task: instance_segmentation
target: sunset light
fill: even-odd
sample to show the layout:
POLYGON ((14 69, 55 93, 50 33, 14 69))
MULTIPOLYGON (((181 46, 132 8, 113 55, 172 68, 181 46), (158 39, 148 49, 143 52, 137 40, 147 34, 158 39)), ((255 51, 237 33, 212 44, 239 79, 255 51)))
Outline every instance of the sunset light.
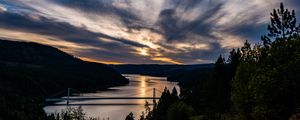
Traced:
POLYGON ((300 7, 300 0, 0 0, 0 120, 300 120, 300 7))

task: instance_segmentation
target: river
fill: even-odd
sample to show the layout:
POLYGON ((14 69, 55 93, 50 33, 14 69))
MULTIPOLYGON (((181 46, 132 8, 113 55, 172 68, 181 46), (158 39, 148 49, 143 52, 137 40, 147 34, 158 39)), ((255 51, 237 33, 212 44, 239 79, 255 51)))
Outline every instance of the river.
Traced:
MULTIPOLYGON (((106 91, 99 91, 95 93, 85 93, 75 97, 153 97, 153 88, 157 89, 156 90, 156 96, 159 97, 161 96, 161 93, 164 89, 166 87, 171 90, 174 87, 176 87, 179 93, 179 88, 176 82, 172 82, 166 81, 166 77, 157 77, 141 75, 131 74, 123 74, 123 76, 130 80, 129 84, 124 86, 112 87, 106 91)), ((147 100, 139 100, 93 100, 77 101, 73 101, 69 104, 141 104, 139 105, 83 105, 82 107, 87 116, 92 117, 100 118, 101 119, 105 119, 109 118, 109 120, 124 120, 127 115, 132 111, 137 119, 143 110, 144 112, 144 105, 147 100)), ((43 109, 48 113, 52 113, 59 112, 67 107, 65 106, 56 106, 47 106, 43 109)), ((149 103, 152 103, 152 100, 148 100, 149 103)), ((62 103, 66 103, 63 101, 56 104, 62 103)))

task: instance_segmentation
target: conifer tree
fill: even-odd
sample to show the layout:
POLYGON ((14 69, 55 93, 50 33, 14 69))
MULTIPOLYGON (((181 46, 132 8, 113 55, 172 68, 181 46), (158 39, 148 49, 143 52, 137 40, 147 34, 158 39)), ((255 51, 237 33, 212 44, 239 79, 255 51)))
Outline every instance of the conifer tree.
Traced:
POLYGON ((285 40, 287 40, 296 36, 299 35, 300 25, 299 23, 297 26, 297 22, 294 10, 290 11, 287 9, 285 9, 283 3, 281 3, 279 9, 273 9, 273 12, 269 14, 271 15, 270 21, 271 19, 271 24, 269 24, 267 30, 268 30, 268 34, 261 37, 262 40, 265 47, 268 48, 270 47, 272 40, 274 41, 282 39, 285 40))
POLYGON ((134 120, 134 116, 132 112, 131 112, 126 116, 125 120, 134 120))

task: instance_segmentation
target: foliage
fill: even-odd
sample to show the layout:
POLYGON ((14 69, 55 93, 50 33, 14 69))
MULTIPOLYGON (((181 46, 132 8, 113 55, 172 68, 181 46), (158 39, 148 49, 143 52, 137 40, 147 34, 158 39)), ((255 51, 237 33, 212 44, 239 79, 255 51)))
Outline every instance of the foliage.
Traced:
POLYGON ((262 58, 255 63, 250 64, 246 63, 241 64, 238 69, 234 80, 232 84, 233 90, 232 100, 237 111, 241 119, 258 119, 256 120, 265 119, 276 120, 287 119, 292 113, 296 112, 296 110, 299 106, 299 97, 296 97, 299 92, 299 85, 300 85, 298 80, 299 76, 299 60, 300 48, 297 46, 300 46, 300 38, 295 38, 284 42, 274 41, 271 46, 271 47, 267 52, 269 56, 262 58))
POLYGON ((145 112, 142 113, 139 120, 166 120, 167 118, 167 114, 170 107, 171 106, 175 103, 179 101, 178 93, 175 87, 174 87, 171 94, 167 88, 165 88, 158 103, 156 105, 155 102, 153 108, 151 111, 148 102, 146 102, 145 107, 145 112))
POLYGON ((194 111, 192 107, 188 105, 183 102, 177 102, 173 104, 172 104, 168 110, 167 115, 167 120, 190 120, 192 116, 193 112, 194 111))
POLYGON ((86 118, 86 114, 83 110, 81 106, 77 107, 68 107, 64 110, 63 110, 59 113, 53 113, 49 115, 48 114, 47 120, 98 120, 97 118, 87 117, 86 118))
POLYGON ((300 27, 300 23, 298 26, 294 10, 290 11, 287 9, 285 9, 283 3, 280 4, 280 9, 274 9, 272 13, 270 14, 271 16, 270 21, 271 19, 271 23, 272 24, 268 25, 268 32, 269 32, 267 36, 266 35, 262 36, 262 40, 265 47, 269 48, 273 38, 273 42, 275 40, 281 39, 285 40, 296 37, 299 33, 300 27))
POLYGON ((299 68, 295 68, 295 66, 299 66, 300 43, 300 39, 297 35, 297 31, 300 27, 296 27, 296 19, 293 11, 291 15, 287 9, 285 11, 282 3, 279 10, 272 12, 271 24, 268 28, 270 37, 274 37, 275 41, 269 43, 269 46, 265 46, 258 49, 247 49, 251 54, 246 54, 245 57, 252 59, 243 59, 241 64, 238 69, 234 80, 232 84, 233 91, 232 94, 232 100, 237 113, 236 118, 245 120, 249 119, 264 120, 279 120, 286 119, 294 113, 299 106, 299 97, 296 97, 299 92, 299 81, 297 80, 299 77, 299 68), (255 61, 252 60, 258 56, 259 59, 255 61))

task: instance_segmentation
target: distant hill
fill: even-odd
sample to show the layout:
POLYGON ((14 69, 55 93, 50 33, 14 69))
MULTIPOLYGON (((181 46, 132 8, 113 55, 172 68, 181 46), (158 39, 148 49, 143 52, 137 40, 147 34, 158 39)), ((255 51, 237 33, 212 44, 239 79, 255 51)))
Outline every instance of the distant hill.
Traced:
POLYGON ((137 74, 150 75, 155 76, 168 77, 168 80, 173 81, 178 81, 182 78, 186 78, 185 75, 195 70, 200 71, 207 71, 213 68, 214 64, 204 64, 186 65, 168 65, 150 64, 143 64, 139 65, 131 64, 127 64, 123 65, 109 65, 117 71, 123 74, 137 74))
POLYGON ((44 99, 69 87, 70 87, 83 92, 92 92, 100 89, 104 89, 108 87, 127 84, 129 81, 120 74, 108 66, 103 64, 89 62, 83 61, 53 47, 29 42, 19 42, 3 40, 0 40, 0 95, 1 93, 0 102, 0 117, 2 113, 5 119, 37 119, 36 116, 41 117, 43 112, 42 108, 44 105, 44 99), (17 113, 19 118, 15 118, 17 113))
MULTIPOLYGON (((128 83, 128 80, 112 69, 108 66, 103 64, 83 61, 53 47, 30 42, 18 42, 12 41, 0 40, 0 68, 9 70, 6 68, 18 70, 23 69, 27 71, 34 71, 38 73, 40 72, 42 73, 48 71, 44 76, 40 76, 44 81, 48 78, 42 78, 45 77, 50 77, 56 78, 49 81, 55 84, 61 85, 62 88, 66 88, 68 85, 71 87, 77 88, 78 84, 85 85, 84 87, 95 89, 115 85, 128 83), (59 84, 62 83, 68 83, 68 84, 59 84)), ((86 88, 82 89, 82 85, 79 89, 86 90, 86 88)), ((33 77, 39 76, 38 74, 33 77)))
POLYGON ((1 62, 6 62, 24 64, 28 64, 42 66, 50 66, 54 65, 55 66, 59 66, 64 65, 62 66, 71 65, 75 65, 79 63, 83 63, 82 61, 72 56, 61 51, 56 48, 40 44, 31 42, 20 42, 12 41, 0 40, 0 58, 1 62))

